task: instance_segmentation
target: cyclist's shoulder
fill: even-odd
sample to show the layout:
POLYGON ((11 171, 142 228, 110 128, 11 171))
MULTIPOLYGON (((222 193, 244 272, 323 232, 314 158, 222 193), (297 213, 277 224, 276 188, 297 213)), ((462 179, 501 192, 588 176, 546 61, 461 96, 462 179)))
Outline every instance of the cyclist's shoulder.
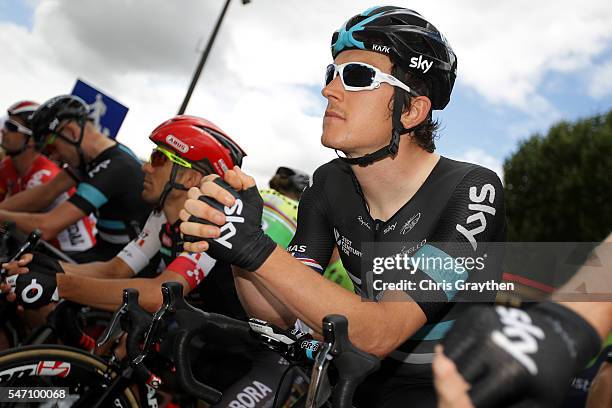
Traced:
POLYGON ((136 165, 141 166, 141 161, 131 149, 125 145, 121 143, 117 142, 112 152, 115 156, 120 157, 125 160, 127 164, 132 165, 136 165))
POLYGON ((54 162, 45 156, 41 154, 39 154, 34 161, 31 168, 30 173, 31 174, 37 171, 44 170, 50 171, 55 175, 61 171, 61 168, 54 162))
POLYGON ((455 160, 442 156, 441 155, 439 164, 437 167, 439 177, 455 177, 461 182, 472 182, 477 180, 481 180, 489 182, 501 183, 498 175, 492 170, 486 167, 474 163, 455 160))
POLYGON ((320 166, 314 171, 310 187, 305 190, 309 189, 314 190, 320 193, 325 192, 331 194, 347 188, 353 188, 353 180, 352 171, 349 165, 338 158, 330 161, 320 166))

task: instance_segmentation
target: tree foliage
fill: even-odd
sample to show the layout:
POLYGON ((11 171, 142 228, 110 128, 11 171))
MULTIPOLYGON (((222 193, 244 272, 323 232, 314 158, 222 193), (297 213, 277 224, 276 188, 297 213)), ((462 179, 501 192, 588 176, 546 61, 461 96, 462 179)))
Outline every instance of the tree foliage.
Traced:
POLYGON ((537 134, 521 143, 518 150, 504 162, 504 172, 509 241, 600 241, 612 231, 612 111, 604 114, 580 120, 574 123, 561 122, 553 126, 544 137, 537 134))

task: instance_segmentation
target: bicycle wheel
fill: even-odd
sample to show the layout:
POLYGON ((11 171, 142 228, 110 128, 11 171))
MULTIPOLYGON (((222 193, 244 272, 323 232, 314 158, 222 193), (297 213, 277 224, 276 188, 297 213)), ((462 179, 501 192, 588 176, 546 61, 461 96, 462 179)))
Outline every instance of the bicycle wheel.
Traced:
MULTIPOLYGON (((0 387, 63 387, 68 388, 68 395, 63 399, 44 402, 16 403, 0 402, 0 407, 55 407, 59 408, 70 407, 90 407, 97 401, 104 391, 118 374, 114 369, 108 366, 104 360, 75 348, 56 345, 35 345, 21 348, 17 351, 9 350, 0 353, 0 387)), ((139 406, 137 401, 130 388, 126 387, 113 401, 113 406, 119 408, 135 408, 139 406)))

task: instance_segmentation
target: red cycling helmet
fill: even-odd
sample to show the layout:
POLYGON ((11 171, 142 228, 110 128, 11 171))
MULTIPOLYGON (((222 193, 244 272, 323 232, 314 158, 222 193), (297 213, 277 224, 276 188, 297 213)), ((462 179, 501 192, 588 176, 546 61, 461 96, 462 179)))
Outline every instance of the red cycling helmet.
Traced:
POLYGON ((20 101, 13 104, 7 109, 8 116, 16 116, 21 118, 24 122, 23 124, 29 129, 31 129, 31 119, 34 113, 40 105, 37 103, 32 101, 24 100, 25 101, 20 101))
POLYGON ((189 162, 197 170, 208 174, 211 169, 222 178, 226 171, 236 166, 240 166, 243 158, 246 154, 242 148, 217 126, 211 122, 202 118, 186 115, 179 115, 164 122, 155 129, 148 138, 156 144, 164 146, 183 159, 189 162))

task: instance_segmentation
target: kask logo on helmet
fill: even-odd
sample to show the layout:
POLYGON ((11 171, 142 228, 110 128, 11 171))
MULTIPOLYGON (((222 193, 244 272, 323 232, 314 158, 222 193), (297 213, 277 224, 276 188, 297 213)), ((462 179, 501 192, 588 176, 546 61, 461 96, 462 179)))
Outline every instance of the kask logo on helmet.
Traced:
POLYGON ((180 140, 176 137, 170 134, 168 135, 167 135, 165 139, 167 143, 173 147, 178 151, 182 153, 187 153, 189 150, 189 146, 180 140))
POLYGON ((389 54, 390 52, 390 47, 376 44, 372 45, 372 47, 373 51, 381 52, 389 54))

